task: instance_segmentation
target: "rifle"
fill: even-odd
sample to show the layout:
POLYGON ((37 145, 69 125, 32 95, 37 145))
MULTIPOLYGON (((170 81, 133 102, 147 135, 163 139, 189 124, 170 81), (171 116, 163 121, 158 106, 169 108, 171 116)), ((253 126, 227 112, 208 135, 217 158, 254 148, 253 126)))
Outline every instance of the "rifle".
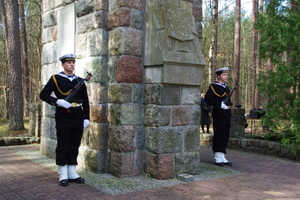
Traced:
POLYGON ((227 105, 228 105, 228 103, 230 100, 231 96, 234 91, 235 90, 239 87, 239 83, 236 83, 236 85, 230 92, 224 101, 224 104, 227 105))
MULTIPOLYGON (((64 100, 68 101, 69 103, 71 100, 79 90, 84 83, 84 82, 89 80, 92 76, 92 73, 87 72, 88 75, 85 77, 87 78, 81 79, 82 80, 75 85, 77 86, 75 86, 64 100)), ((70 109, 67 109, 68 114, 69 113, 71 112, 70 109)))

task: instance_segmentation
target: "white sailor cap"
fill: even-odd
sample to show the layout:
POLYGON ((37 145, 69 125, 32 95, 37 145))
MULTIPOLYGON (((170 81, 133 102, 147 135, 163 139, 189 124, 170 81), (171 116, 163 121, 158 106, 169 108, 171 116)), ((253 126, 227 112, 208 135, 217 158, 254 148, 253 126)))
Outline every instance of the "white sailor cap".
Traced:
POLYGON ((224 67, 222 68, 221 68, 215 71, 216 74, 219 75, 223 73, 227 73, 228 71, 228 67, 224 67))
POLYGON ((67 61, 75 61, 76 57, 77 58, 76 54, 66 54, 62 56, 58 59, 63 63, 67 61))

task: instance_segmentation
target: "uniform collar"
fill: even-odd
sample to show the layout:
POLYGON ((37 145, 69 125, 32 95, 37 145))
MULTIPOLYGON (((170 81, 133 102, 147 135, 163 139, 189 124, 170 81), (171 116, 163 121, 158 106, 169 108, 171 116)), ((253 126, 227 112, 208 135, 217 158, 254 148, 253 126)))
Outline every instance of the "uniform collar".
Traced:
POLYGON ((218 85, 225 88, 227 87, 227 84, 226 83, 222 84, 217 81, 214 83, 212 84, 218 85))
MULTIPOLYGON (((61 76, 69 79, 71 77, 67 75, 62 71, 59 73, 57 74, 61 76)), ((78 78, 78 76, 74 74, 73 75, 73 79, 78 78)))

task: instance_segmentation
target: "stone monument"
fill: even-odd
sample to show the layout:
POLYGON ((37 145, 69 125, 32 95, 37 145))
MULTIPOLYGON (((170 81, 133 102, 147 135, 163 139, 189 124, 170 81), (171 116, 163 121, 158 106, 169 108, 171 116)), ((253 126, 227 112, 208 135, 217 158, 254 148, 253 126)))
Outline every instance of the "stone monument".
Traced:
MULTIPOLYGON (((84 78, 86 71, 97 70, 87 85, 90 102, 90 127, 85 130, 78 159, 79 165, 86 170, 97 173, 109 173, 118 177, 126 177, 140 175, 145 172, 157 179, 166 179, 173 178, 180 174, 196 174, 200 172, 199 164, 200 160, 199 143, 200 93, 203 68, 205 64, 201 49, 201 28, 202 2, 198 0, 166 0, 162 1, 156 0, 58 0, 43 2, 43 53, 42 84, 45 84, 51 75, 61 70, 58 57, 68 51, 76 53, 78 57, 76 64, 76 74, 84 78)), ((50 157, 55 158, 56 134, 54 116, 54 107, 43 103, 42 116, 41 152, 50 157)))

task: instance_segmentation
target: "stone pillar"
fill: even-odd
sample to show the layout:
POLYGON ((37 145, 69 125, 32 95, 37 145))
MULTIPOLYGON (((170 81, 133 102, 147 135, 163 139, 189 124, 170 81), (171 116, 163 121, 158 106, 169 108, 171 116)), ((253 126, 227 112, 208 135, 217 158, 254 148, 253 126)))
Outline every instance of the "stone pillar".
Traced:
POLYGON ((181 173, 196 174, 200 172, 199 164, 200 160, 199 147, 200 143, 199 139, 200 111, 200 87, 202 80, 203 69, 205 62, 201 50, 199 38, 201 34, 197 30, 193 10, 201 5, 175 0, 146 0, 145 39, 144 64, 145 66, 145 79, 146 83, 145 87, 144 102, 145 106, 144 113, 144 120, 146 136, 147 168, 147 172, 153 177, 159 179, 168 179, 173 178, 181 173))
POLYGON ((107 107, 108 77, 107 79, 108 67, 107 63, 108 57, 108 25, 107 20, 108 4, 108 0, 89 0, 85 1, 81 0, 76 2, 76 19, 77 35, 75 45, 76 43, 76 53, 78 57, 76 64, 76 69, 84 77, 86 76, 86 72, 93 72, 92 78, 86 83, 90 104, 90 124, 89 128, 85 130, 79 151, 78 163, 86 170, 96 173, 102 173, 106 172, 108 147, 108 132, 107 107))
POLYGON ((245 109, 241 108, 232 108, 231 111, 232 111, 231 126, 230 133, 230 137, 243 137, 245 132, 245 125, 246 121, 245 114, 245 109))
POLYGON ((109 141, 109 151, 108 172, 118 177, 125 177, 139 175, 143 173, 144 145, 143 107, 142 101, 144 85, 142 61, 142 22, 143 0, 109 0, 108 26, 109 30, 109 42, 108 46, 109 52, 109 70, 108 103, 109 141))

